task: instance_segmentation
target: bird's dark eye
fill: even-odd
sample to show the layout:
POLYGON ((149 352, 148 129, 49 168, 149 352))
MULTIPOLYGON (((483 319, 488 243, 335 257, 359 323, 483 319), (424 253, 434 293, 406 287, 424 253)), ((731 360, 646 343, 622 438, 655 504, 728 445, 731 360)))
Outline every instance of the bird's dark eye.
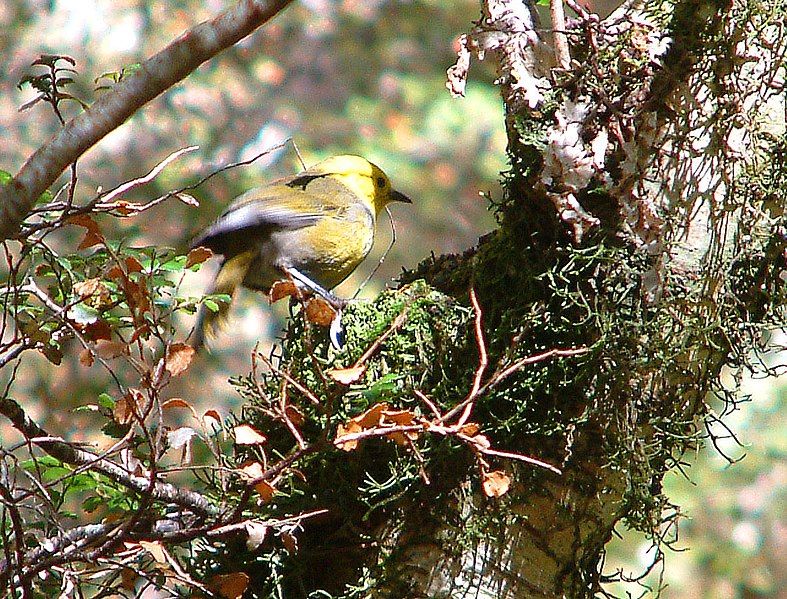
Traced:
POLYGON ((377 186, 381 188, 384 188, 386 184, 386 181, 384 177, 381 176, 377 177, 376 182, 377 186))

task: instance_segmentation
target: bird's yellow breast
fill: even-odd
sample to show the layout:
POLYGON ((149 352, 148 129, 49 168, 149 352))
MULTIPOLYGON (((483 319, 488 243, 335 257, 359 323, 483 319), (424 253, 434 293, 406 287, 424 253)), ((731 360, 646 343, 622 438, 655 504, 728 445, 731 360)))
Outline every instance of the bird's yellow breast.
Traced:
POLYGON ((372 247, 374 238, 375 218, 363 206, 357 205, 330 217, 324 217, 312 226, 306 227, 299 230, 280 234, 287 239, 282 239, 283 245, 278 248, 278 255, 283 257, 288 262, 287 266, 299 269, 319 283, 329 289, 339 284, 353 271, 368 254, 372 247))

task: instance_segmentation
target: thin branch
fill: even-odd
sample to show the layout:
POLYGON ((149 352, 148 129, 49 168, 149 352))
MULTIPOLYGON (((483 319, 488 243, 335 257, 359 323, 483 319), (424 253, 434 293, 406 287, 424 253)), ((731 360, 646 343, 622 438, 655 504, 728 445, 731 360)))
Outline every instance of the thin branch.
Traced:
POLYGON ((565 14, 563 4, 563 0, 550 0, 550 13, 553 30, 553 44, 557 63, 561 69, 566 70, 570 69, 570 54, 567 35, 565 34, 566 26, 565 14))
POLYGON ((470 292, 470 298, 474 311, 474 331, 479 353, 479 363, 475 373, 472 387, 465 402, 466 406, 457 424, 461 427, 468 421, 476 399, 478 397, 482 379, 488 365, 488 357, 485 340, 484 341, 482 322, 482 311, 476 295, 475 289, 471 287, 470 292))
POLYGON ((66 168, 106 135, 122 124, 141 107, 183 79, 203 63, 248 35, 269 20, 289 4, 291 0, 240 0, 236 4, 213 19, 199 24, 179 37, 164 49, 143 63, 134 74, 116 84, 113 89, 99 98, 90 108, 67 123, 54 137, 31 156, 9 184, 0 186, 0 240, 9 239, 17 233, 20 225, 38 198, 66 168))
MULTIPOLYGON (((93 470, 106 476, 117 483, 143 495, 149 492, 152 498, 157 501, 176 504, 204 516, 215 516, 221 511, 200 494, 165 483, 154 481, 143 476, 133 475, 115 463, 83 449, 79 449, 64 441, 48 441, 38 441, 34 444, 50 455, 68 464, 78 466, 89 466, 93 470)), ((29 418, 17 402, 9 398, 0 398, 0 413, 9 419, 15 428, 27 438, 52 438, 48 433, 29 418)))

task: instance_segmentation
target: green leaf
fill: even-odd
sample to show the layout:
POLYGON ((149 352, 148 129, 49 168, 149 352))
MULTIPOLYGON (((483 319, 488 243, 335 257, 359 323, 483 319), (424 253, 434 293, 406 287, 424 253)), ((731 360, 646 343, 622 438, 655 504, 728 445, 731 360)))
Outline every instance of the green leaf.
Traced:
POLYGON ((97 399, 99 406, 105 408, 110 409, 114 409, 116 402, 111 396, 106 393, 100 393, 97 399))
POLYGON ((93 495, 85 499, 82 503, 82 507, 85 512, 90 513, 94 512, 96 510, 101 506, 105 504, 105 498, 95 495, 93 495))
POLYGON ((363 397, 371 402, 379 399, 385 395, 389 394, 396 390, 399 386, 398 382, 404 378, 405 378, 405 374, 389 373, 380 378, 371 386, 362 392, 363 397))

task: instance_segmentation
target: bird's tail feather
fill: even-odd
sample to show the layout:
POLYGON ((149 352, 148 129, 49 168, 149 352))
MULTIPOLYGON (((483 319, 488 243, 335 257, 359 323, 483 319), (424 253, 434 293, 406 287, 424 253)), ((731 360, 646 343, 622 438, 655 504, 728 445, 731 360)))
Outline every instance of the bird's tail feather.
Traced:
POLYGON ((207 308, 204 304, 200 306, 194 333, 193 348, 198 349, 204 346, 206 341, 210 342, 217 336, 226 325, 229 319, 229 311, 239 288, 242 283, 254 256, 250 253, 240 254, 223 262, 208 294, 225 294, 230 296, 230 301, 224 301, 218 302, 218 310, 214 312, 207 308))

